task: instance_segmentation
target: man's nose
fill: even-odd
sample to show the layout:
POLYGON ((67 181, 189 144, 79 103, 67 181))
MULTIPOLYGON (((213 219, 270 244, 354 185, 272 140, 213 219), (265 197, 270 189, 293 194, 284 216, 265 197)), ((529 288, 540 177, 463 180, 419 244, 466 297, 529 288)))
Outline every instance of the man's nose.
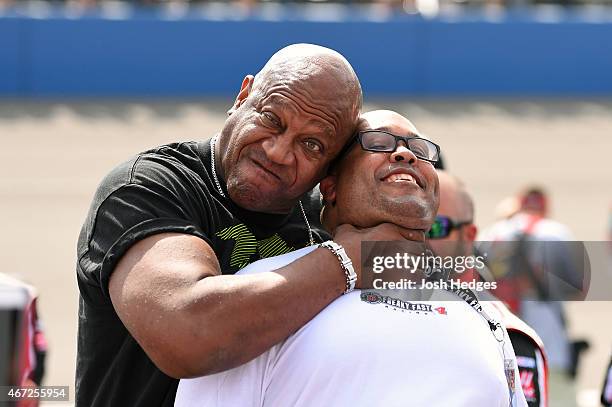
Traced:
POLYGON ((410 151, 404 141, 399 141, 397 145, 395 150, 390 154, 390 161, 395 162, 406 162, 411 165, 416 164, 417 158, 411 150, 410 151))
POLYGON ((284 134, 282 135, 278 135, 267 138, 262 144, 263 149, 269 160, 275 163, 283 165, 291 165, 295 160, 293 137, 284 134))

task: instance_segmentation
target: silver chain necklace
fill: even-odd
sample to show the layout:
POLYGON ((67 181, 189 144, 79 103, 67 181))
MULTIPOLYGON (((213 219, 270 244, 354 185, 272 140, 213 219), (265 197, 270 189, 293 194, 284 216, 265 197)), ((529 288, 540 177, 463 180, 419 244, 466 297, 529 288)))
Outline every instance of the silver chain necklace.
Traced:
MULTIPOLYGON (((210 144, 211 154, 211 168, 213 177, 217 190, 222 197, 226 198, 226 196, 222 189, 216 173, 215 147, 217 141, 218 135, 215 135, 211 140, 210 144)), ((299 206, 305 223, 307 227, 310 246, 314 245, 314 240, 312 230, 311 228, 301 201, 298 201, 299 206)))

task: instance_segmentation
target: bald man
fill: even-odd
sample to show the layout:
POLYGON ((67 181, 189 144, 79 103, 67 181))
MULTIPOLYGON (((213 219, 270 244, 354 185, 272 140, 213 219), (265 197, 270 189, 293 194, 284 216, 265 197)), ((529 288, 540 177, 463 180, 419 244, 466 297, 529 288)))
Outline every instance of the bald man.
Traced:
POLYGON ((473 242, 476 238, 477 232, 477 228, 473 221, 474 208, 472 200, 461 181, 455 177, 442 170, 437 170, 440 183, 440 205, 438 211, 439 221, 442 216, 448 223, 442 226, 448 230, 448 234, 442 239, 437 239, 430 242, 432 246, 438 254, 445 256, 463 256, 473 254, 473 242), (443 244, 438 244, 441 242, 446 242, 443 244))
MULTIPOLYGON (((429 242, 435 253, 442 256, 474 256, 474 244, 478 231, 476 226, 473 222, 474 216, 474 206, 473 201, 464 184, 460 179, 442 170, 437 170, 440 188, 440 204, 434 224, 429 234, 429 242)), ((542 341, 535 331, 524 322, 509 311, 507 307, 488 292, 479 293, 481 299, 489 301, 500 313, 508 330, 510 339, 516 353, 522 388, 529 407, 548 407, 547 392, 547 362, 542 341)), ((493 277, 485 266, 485 268, 467 270, 459 275, 463 281, 483 280, 492 281, 493 277)))
MULTIPOLYGON (((76 377, 76 405, 81 406, 172 406, 179 378, 208 374, 229 369, 255 357, 296 330, 355 283, 361 272, 358 262, 349 274, 330 251, 322 248, 276 272, 250 276, 234 276, 236 272, 257 259, 285 253, 328 238, 318 224, 319 202, 308 193, 324 176, 328 166, 354 132, 362 99, 360 84, 350 64, 338 52, 316 45, 296 44, 278 51, 256 76, 246 75, 221 131, 209 141, 169 144, 144 152, 114 169, 99 186, 79 237, 77 271, 80 292, 78 347, 76 377)), ((392 240, 402 237, 396 226, 381 225, 366 230, 344 227, 335 238, 349 256, 356 257, 362 240, 392 240)))

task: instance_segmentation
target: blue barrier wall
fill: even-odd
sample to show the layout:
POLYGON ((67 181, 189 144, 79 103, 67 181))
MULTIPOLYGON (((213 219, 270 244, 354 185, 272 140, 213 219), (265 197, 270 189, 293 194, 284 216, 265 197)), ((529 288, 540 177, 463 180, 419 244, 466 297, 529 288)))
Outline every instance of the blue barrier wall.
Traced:
POLYGON ((339 21, 308 21, 297 19, 274 21, 255 19, 240 21, 216 21, 204 18, 162 19, 152 13, 116 20, 93 16, 77 18, 53 17, 39 19, 16 16, 0 16, 0 96, 35 97, 190 97, 236 94, 244 75, 256 72, 274 51, 289 43, 308 42, 329 46, 343 53, 355 67, 367 95, 463 96, 468 95, 503 96, 612 96, 612 20, 590 22, 577 18, 568 18, 546 23, 527 18, 510 18, 494 21, 475 18, 450 21, 445 19, 395 18, 383 22, 369 21, 364 18, 350 18, 339 21))
POLYGON ((25 64, 22 58, 23 54, 26 50, 21 33, 22 22, 18 20, 0 20, 0 94, 22 94, 25 85, 22 77, 25 64))

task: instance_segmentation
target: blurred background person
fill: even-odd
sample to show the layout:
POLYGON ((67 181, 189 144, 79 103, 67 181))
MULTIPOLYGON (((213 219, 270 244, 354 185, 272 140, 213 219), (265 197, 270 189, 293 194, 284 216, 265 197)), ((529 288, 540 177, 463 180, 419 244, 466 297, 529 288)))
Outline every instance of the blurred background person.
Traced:
MULTIPOLYGON (((440 197, 440 204, 434 224, 429 233, 429 242, 435 254, 441 256, 471 256, 476 255, 474 245, 478 230, 473 221, 474 217, 474 203, 463 182, 458 178, 443 170, 437 170, 439 179, 440 197)), ((517 364, 519 369, 521 384, 529 407, 543 407, 548 406, 547 381, 547 366, 544 346, 542 341, 534 330, 514 315, 498 300, 492 294, 479 292, 476 294, 484 300, 492 301, 503 317, 517 358, 517 364)), ((462 281, 492 281, 492 277, 486 267, 481 269, 469 269, 460 274, 462 281)))
POLYGON ((575 239, 566 226, 549 218, 549 198, 541 187, 529 187, 519 197, 520 206, 518 212, 509 218, 499 221, 483 232, 478 248, 480 252, 488 254, 488 263, 494 276, 498 282, 499 288, 496 293, 509 304, 512 311, 533 327, 542 339, 547 353, 550 370, 549 380, 551 393, 550 401, 552 406, 572 406, 577 401, 574 382, 580 353, 589 346, 585 341, 572 342, 569 337, 563 300, 573 299, 569 290, 565 292, 565 286, 580 289, 584 278, 583 271, 573 257, 570 244, 575 239))
MULTIPOLYGON (((47 344, 37 307, 38 294, 35 288, 11 276, 0 272, 0 386, 36 387, 41 385, 44 377, 47 348, 47 344)), ((38 400, 31 398, 23 398, 16 401, 16 407, 33 407, 38 405, 38 400)))

